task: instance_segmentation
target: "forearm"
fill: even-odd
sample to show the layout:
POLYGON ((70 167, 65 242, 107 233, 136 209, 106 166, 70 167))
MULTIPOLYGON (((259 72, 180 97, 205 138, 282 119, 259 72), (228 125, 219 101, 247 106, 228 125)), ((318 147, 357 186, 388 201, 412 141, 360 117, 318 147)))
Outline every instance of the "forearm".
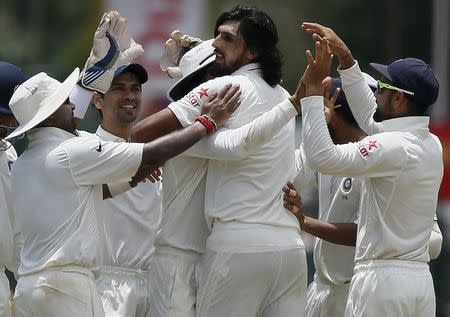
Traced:
POLYGON ((297 115, 297 111, 289 100, 285 100, 269 111, 264 113, 256 119, 245 125, 236 129, 229 129, 218 131, 207 138, 205 138, 186 151, 185 155, 210 159, 229 160, 239 160, 249 156, 267 142, 297 115))
POLYGON ((182 128, 182 126, 176 117, 170 109, 166 108, 142 120, 133 127, 130 138, 131 141, 141 143, 149 142, 182 128))
POLYGON ((202 138, 207 135, 206 129, 200 122, 196 122, 183 129, 157 139, 145 144, 142 159, 142 165, 146 165, 148 167, 152 167, 156 168, 163 165, 164 162, 173 157, 185 151, 202 138))
POLYGON ((310 234, 328 242, 341 245, 352 246, 356 246, 357 226, 355 223, 330 223, 316 219, 311 217, 305 216, 302 224, 301 225, 301 229, 306 232, 310 234))

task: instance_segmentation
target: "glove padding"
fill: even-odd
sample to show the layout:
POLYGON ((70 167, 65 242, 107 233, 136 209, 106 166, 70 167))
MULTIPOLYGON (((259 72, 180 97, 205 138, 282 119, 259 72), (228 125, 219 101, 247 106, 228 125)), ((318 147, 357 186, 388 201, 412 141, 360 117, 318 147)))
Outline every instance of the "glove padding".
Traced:
POLYGON ((88 89, 104 93, 108 91, 114 76, 115 72, 120 66, 129 64, 132 61, 143 54, 143 49, 141 45, 136 43, 132 38, 128 30, 126 18, 121 17, 117 11, 112 11, 104 14, 94 35, 93 46, 90 55, 87 60, 80 76, 81 85, 88 89))
POLYGON ((171 34, 169 38, 164 45, 164 49, 163 53, 160 58, 160 66, 163 71, 167 72, 168 76, 172 78, 181 78, 182 74, 178 66, 181 59, 183 55, 193 47, 203 42, 200 38, 197 38, 186 34, 184 35, 178 30, 174 30, 171 34))

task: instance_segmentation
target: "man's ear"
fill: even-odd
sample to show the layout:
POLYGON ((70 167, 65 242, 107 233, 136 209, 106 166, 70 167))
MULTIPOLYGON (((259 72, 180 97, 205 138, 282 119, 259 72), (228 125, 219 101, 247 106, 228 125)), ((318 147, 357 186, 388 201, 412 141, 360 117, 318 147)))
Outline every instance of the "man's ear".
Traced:
POLYGON ((247 49, 246 54, 246 58, 250 61, 255 61, 259 56, 259 55, 255 50, 247 49))
POLYGON ((97 92, 94 92, 93 96, 92 97, 92 102, 95 106, 97 109, 101 110, 103 105, 103 99, 101 95, 97 92))
POLYGON ((397 114, 407 113, 408 111, 408 101, 406 96, 405 93, 397 91, 398 92, 395 92, 392 98, 392 108, 395 112, 397 114))

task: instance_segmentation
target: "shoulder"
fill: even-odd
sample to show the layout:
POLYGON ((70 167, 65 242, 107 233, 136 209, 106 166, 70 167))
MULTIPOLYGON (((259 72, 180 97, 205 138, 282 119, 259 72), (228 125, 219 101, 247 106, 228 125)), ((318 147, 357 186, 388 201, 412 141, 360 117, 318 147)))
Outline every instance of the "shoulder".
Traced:
POLYGON ((405 154, 407 153, 408 143, 406 138, 404 134, 400 132, 385 132, 366 136, 363 140, 357 142, 358 150, 361 156, 367 158, 373 156, 377 156, 391 154, 395 154, 400 156, 402 152, 405 154))

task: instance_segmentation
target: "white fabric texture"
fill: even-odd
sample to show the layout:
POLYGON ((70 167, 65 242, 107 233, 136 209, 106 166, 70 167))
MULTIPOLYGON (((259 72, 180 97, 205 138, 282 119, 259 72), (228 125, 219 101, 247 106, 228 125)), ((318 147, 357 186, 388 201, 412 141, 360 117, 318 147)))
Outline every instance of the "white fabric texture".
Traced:
POLYGON ((92 273, 87 268, 66 266, 66 267, 57 269, 53 268, 51 270, 25 276, 21 276, 16 287, 15 297, 16 309, 16 317, 58 317, 62 316, 69 317, 104 317, 103 307, 95 286, 92 273))
POLYGON ((11 317, 10 300, 9 302, 10 296, 10 288, 8 279, 2 268, 0 267, 2 270, 0 273, 0 316, 5 317, 11 317))
POLYGON ((15 210, 13 206, 11 190, 11 167, 17 158, 17 154, 13 146, 8 142, 4 140, 0 140, 0 143, 7 149, 4 151, 0 151, 0 236, 0 269, 5 266, 17 276, 17 274, 20 262, 20 254, 23 244, 23 238, 15 210))
MULTIPOLYGON (((282 193, 280 189, 294 176, 294 119, 275 133, 270 140, 249 156, 237 161, 209 160, 208 165, 208 173, 207 177, 205 211, 209 227, 217 219, 224 222, 233 221, 268 224, 277 226, 298 228, 298 223, 294 215, 283 208, 282 193), (278 177, 271 177, 267 171, 276 171, 278 177), (242 197, 239 199, 230 199, 230 197, 242 197)), ((238 128, 257 118, 277 104, 287 99, 288 93, 278 85, 274 88, 267 85, 261 77, 258 64, 249 64, 242 67, 230 76, 225 76, 213 79, 199 86, 181 100, 169 106, 184 126, 193 122, 201 112, 202 106, 208 99, 209 95, 220 90, 225 84, 232 83, 239 84, 242 92, 241 105, 231 117, 224 127, 233 129, 238 128)))
MULTIPOLYGON (((302 145, 299 150, 296 150, 296 167, 299 172, 293 182, 297 189, 301 192, 306 184, 313 184, 316 180, 318 184, 318 198, 319 202, 318 219, 331 223, 355 223, 358 218, 362 183, 360 179, 348 177, 326 175, 312 171, 307 165, 302 145)), ((342 285, 349 282, 353 276, 355 248, 331 243, 315 237, 314 240, 314 264, 317 278, 321 283, 331 285, 342 285)))
POLYGON ((168 247, 162 247, 157 249, 152 260, 152 266, 150 274, 152 287, 149 294, 150 302, 150 316, 155 317, 194 317, 195 313, 197 286, 195 274, 196 266, 200 256, 192 252, 188 252, 168 247))
POLYGON ((379 260, 360 263, 355 266, 355 273, 351 283, 345 314, 346 317, 374 317, 385 316, 408 317, 424 317, 435 316, 435 297, 432 277, 427 263, 423 263, 415 261, 388 260, 388 261, 379 260))
MULTIPOLYGON (((144 183, 140 183, 135 187, 115 197, 104 200, 98 200, 95 206, 97 218, 99 225, 99 235, 101 244, 102 260, 102 265, 132 269, 137 270, 148 270, 150 266, 150 259, 154 250, 154 239, 160 223, 162 203, 162 186, 160 181, 154 183, 147 181, 144 183)), ((95 134, 103 141, 110 141, 125 144, 125 140, 110 133, 99 126, 95 134)))
POLYGON ((296 317, 303 316, 306 298, 306 285, 307 281, 306 256, 303 248, 296 248, 277 251, 257 252, 246 253, 220 252, 208 251, 198 264, 197 275, 199 286, 197 301, 197 317, 231 317, 252 316, 275 317, 283 316, 288 317, 296 317))
POLYGON ((315 317, 344 316, 349 292, 350 282, 345 284, 335 285, 324 284, 319 280, 318 280, 315 275, 313 283, 312 281, 308 287, 305 314, 306 317, 315 317))
MULTIPOLYGON (((442 147, 438 139, 428 131, 429 117, 405 117, 387 120, 382 123, 384 132, 368 136, 359 142, 335 146, 331 141, 325 121, 323 109, 323 97, 313 96, 302 99, 303 127, 303 139, 308 166, 320 172, 328 174, 355 177, 363 177, 361 204, 355 258, 356 262, 378 259, 396 259, 429 262, 428 244, 436 208, 439 189, 443 174, 442 147)), ((358 101, 361 108, 370 106, 372 99, 358 101)), ((361 79, 359 90, 368 88, 361 79)), ((352 95, 352 90, 347 87, 346 96, 352 95)))
POLYGON ((24 233, 24 246, 22 250, 19 275, 31 274, 54 267, 73 265, 82 266, 97 272, 99 263, 98 235, 95 211, 95 200, 101 199, 101 184, 129 178, 135 174, 141 162, 143 145, 108 142, 101 141, 98 137, 79 137, 58 128, 36 128, 28 133, 30 141, 27 149, 15 163, 12 172, 12 180, 13 202, 24 233))
POLYGON ((104 311, 106 317, 150 317, 149 307, 150 303, 149 296, 152 286, 150 282, 150 272, 148 271, 126 269, 114 267, 108 267, 102 266, 100 276, 96 281, 96 288, 102 302, 104 311))

